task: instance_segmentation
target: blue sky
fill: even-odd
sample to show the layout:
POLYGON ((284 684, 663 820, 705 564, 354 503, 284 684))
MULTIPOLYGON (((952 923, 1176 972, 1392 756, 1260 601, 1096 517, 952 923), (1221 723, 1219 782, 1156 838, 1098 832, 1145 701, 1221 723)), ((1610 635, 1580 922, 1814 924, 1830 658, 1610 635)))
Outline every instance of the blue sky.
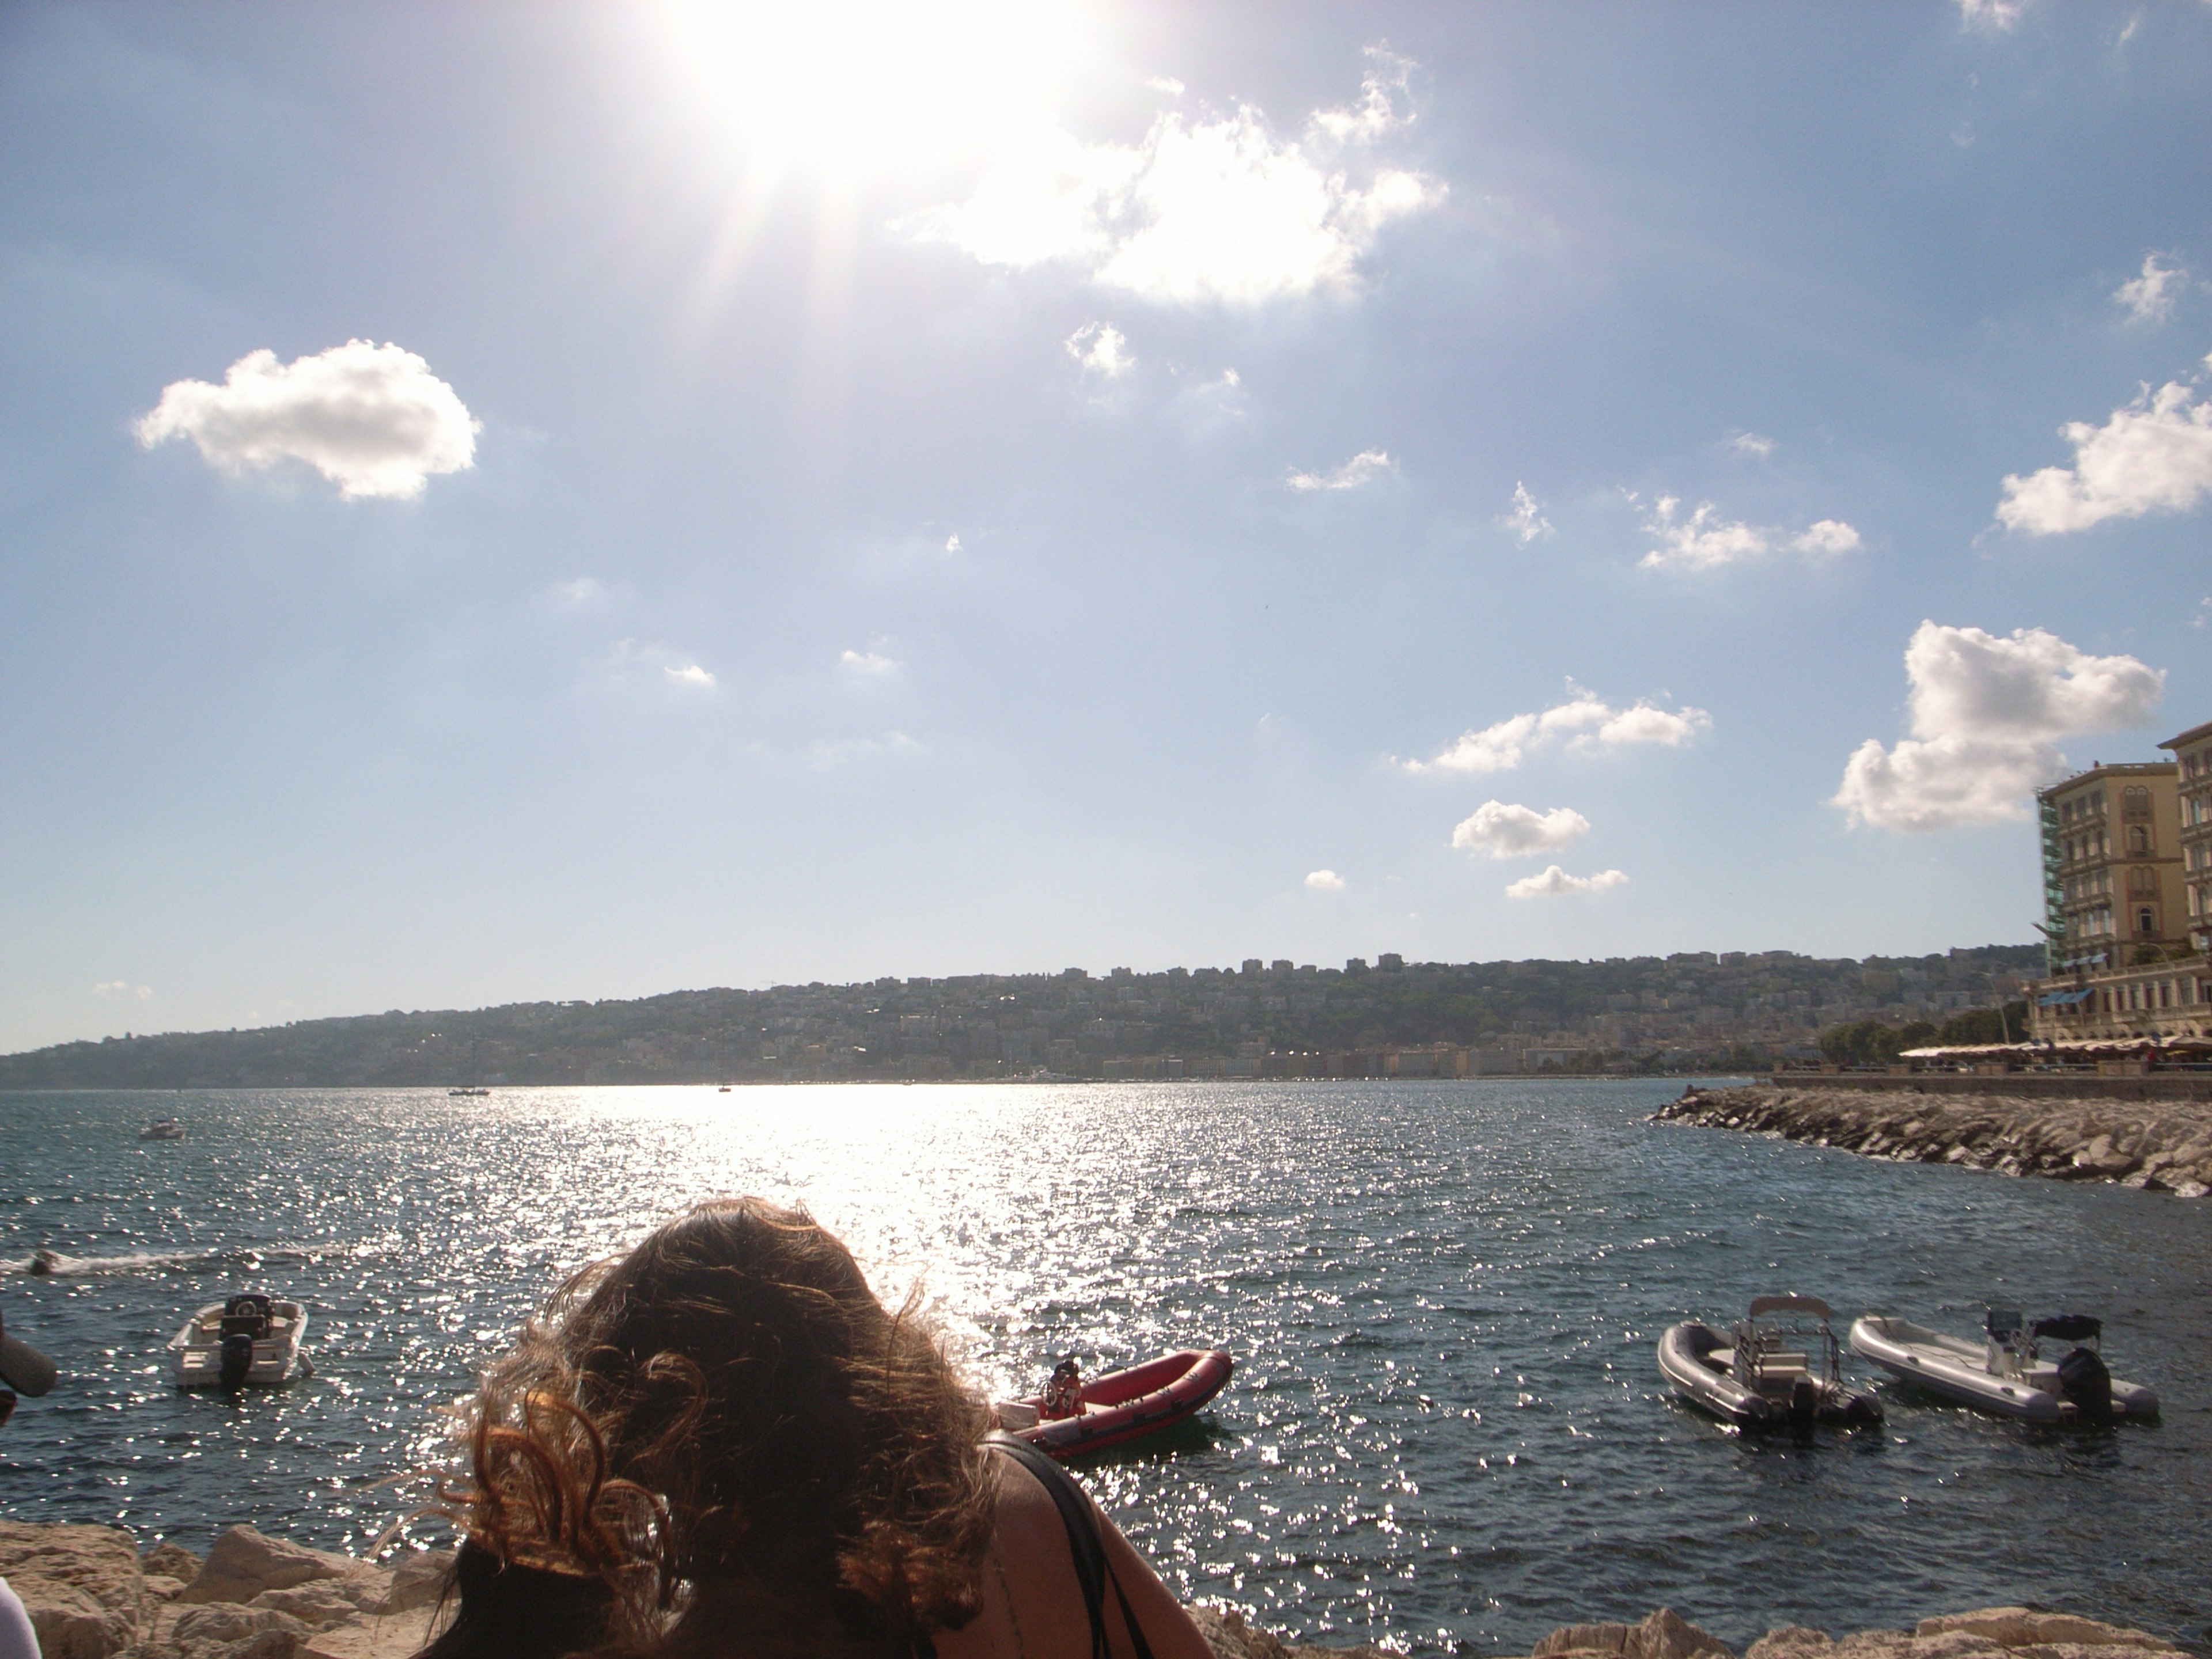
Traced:
POLYGON ((1853 956, 2030 939, 2038 908, 2029 790, 2211 718, 2212 5, 1065 6, 976 1, 939 7, 11 7, 0 23, 0 1046, 368 1011, 823 979, 1374 956, 1454 959, 1782 948, 1853 956))

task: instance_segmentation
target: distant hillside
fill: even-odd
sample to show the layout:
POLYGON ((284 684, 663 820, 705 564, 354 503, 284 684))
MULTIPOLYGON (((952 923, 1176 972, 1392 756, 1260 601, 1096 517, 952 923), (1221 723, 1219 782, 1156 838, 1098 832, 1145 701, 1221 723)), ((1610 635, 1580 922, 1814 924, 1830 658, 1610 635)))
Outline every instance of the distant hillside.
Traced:
POLYGON ((1917 958, 1814 959, 1784 951, 1569 961, 1401 964, 1393 957, 1332 969, 1279 963, 1149 974, 995 975, 681 992, 633 1000, 520 1004, 471 1012, 416 1012, 306 1021, 264 1029, 110 1038, 0 1057, 0 1086, 10 1089, 447 1085, 467 1083, 556 1084, 1127 1075, 1265 1075, 1264 1056, 1287 1052, 1367 1054, 1441 1043, 1481 1051, 1488 1070, 1632 1070, 1748 1065, 1808 1047, 1821 1029, 1850 1018, 1903 1022, 1995 1003, 2042 970, 2041 945, 1984 946, 1917 958))

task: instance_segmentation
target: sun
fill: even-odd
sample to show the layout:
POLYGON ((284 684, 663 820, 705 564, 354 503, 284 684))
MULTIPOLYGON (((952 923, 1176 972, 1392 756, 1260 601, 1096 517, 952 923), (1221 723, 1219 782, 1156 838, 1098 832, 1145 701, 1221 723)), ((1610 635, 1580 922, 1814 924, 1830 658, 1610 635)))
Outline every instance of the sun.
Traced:
POLYGON ((1066 9, 1053 0, 936 0, 933 4, 878 0, 748 0, 717 4, 707 0, 670 0, 665 38, 688 81, 731 125, 755 167, 775 173, 800 167, 832 174, 927 162, 969 143, 994 138, 1035 121, 1069 52, 1070 24, 1066 9))

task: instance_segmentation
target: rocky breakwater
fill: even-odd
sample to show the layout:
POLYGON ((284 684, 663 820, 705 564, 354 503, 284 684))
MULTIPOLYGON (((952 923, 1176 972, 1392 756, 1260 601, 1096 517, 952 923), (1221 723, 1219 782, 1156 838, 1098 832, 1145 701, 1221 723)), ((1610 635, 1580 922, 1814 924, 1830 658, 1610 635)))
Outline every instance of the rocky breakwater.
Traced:
POLYGON ((109 1526, 0 1523, 0 1573, 27 1606, 45 1659, 405 1659, 423 1645, 451 1559, 449 1553, 410 1552, 390 1568, 342 1554, 316 1551, 239 1525, 220 1534, 204 1560, 175 1544, 163 1543, 141 1553, 130 1532, 109 1526))
MULTIPOLYGON (((129 1531, 107 1526, 0 1522, 0 1572, 27 1606, 46 1659, 408 1659, 428 1640, 452 1559, 448 1552, 409 1552, 390 1568, 343 1554, 316 1551, 238 1525, 222 1534, 204 1559, 171 1542, 141 1552, 129 1531)), ((2180 1651, 2161 1638, 2070 1614, 2004 1607, 1923 1619, 1914 1630, 1871 1630, 1838 1637, 1795 1626, 1771 1629, 1749 1646, 1741 1659, 2137 1659, 2180 1651)), ((1665 1608, 1635 1624, 1578 1624, 1559 1628, 1535 1644, 1531 1659, 1739 1659, 1725 1644, 1665 1608)), ((1386 1659, 1378 1649, 1290 1644, 1231 1612, 1201 1605, 1190 1609, 1218 1659, 1386 1659)))
POLYGON ((2212 1104, 2193 1102, 2028 1097, 1998 1094, 1923 1094, 1757 1085, 1728 1089, 1690 1088, 1653 1115, 1657 1120, 1780 1135, 1790 1139, 1903 1161, 1948 1162, 2014 1175, 2112 1182, 2195 1198, 2212 1191, 2212 1104))

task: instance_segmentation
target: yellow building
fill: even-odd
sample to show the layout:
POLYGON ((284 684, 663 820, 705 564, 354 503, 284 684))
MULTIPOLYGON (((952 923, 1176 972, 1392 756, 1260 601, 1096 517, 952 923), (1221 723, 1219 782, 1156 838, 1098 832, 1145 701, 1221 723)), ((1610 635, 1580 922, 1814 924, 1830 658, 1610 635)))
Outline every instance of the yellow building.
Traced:
POLYGON ((2212 722, 2191 728, 2159 745, 2174 753, 2178 772, 2179 817, 2178 837, 2182 860, 2185 926, 2191 947, 2199 954, 2212 954, 2212 722))
POLYGON ((2117 1041, 2212 1036, 2212 964, 2205 952, 2212 928, 2212 723, 2159 746, 2175 751, 2175 762, 2098 766, 2039 793, 2050 977, 2037 987, 2030 1008, 2031 1033, 2037 1040, 2117 1041))
POLYGON ((2051 973, 2115 970, 2189 951, 2180 842, 2179 766, 2172 762, 2097 766, 2038 793, 2045 882, 2045 925, 2051 973))

